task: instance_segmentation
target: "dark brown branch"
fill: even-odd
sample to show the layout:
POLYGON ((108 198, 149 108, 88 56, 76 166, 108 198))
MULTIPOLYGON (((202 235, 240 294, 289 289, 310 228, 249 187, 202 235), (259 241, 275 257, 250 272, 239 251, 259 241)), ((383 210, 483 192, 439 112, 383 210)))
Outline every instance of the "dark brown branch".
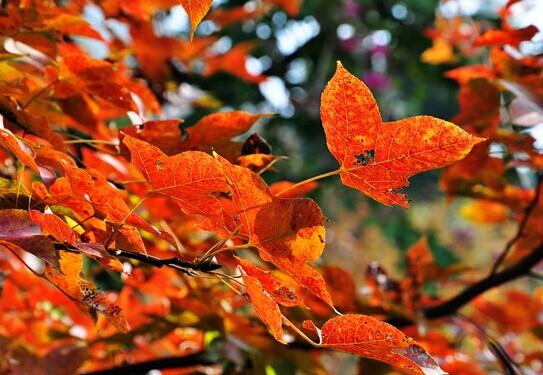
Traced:
POLYGON ((80 375, 144 375, 152 370, 181 368, 185 368, 214 365, 215 363, 203 357, 201 353, 197 354, 180 357, 169 357, 146 361, 134 364, 129 364, 109 369, 90 372, 85 373, 80 375))
MULTIPOLYGON (((164 266, 176 269, 186 273, 190 275, 190 270, 194 271, 209 272, 221 268, 220 264, 208 262, 195 262, 185 261, 176 257, 163 259, 150 255, 118 249, 107 249, 108 253, 113 256, 136 260, 143 263, 159 268, 164 266)), ((75 247, 61 243, 56 243, 54 247, 58 250, 85 254, 75 247)))
MULTIPOLYGON (((424 317, 429 320, 441 318, 452 315, 464 306, 480 295, 491 289, 521 277, 529 275, 532 269, 543 260, 543 243, 536 248, 526 257, 512 266, 504 270, 488 276, 475 284, 467 288, 452 298, 439 305, 424 309, 422 312, 424 317)), ((388 322, 398 327, 414 324, 411 320, 403 318, 390 319, 388 322)))
POLYGON ((533 213, 539 202, 540 197, 543 184, 543 174, 537 174, 536 192, 534 197, 526 209, 523 216, 516 233, 514 237, 509 240, 505 248, 495 262, 490 273, 491 276, 496 273, 504 261, 507 257, 514 245, 523 235, 525 229, 530 217, 533 213))

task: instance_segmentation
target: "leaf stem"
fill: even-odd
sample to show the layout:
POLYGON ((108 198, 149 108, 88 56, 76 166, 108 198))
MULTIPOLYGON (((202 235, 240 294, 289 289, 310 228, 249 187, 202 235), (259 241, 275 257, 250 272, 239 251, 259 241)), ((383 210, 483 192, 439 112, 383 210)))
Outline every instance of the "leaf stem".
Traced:
POLYGON ((215 250, 208 253, 201 261, 203 263, 211 259, 220 253, 228 251, 231 251, 241 249, 243 249, 254 246, 248 242, 247 244, 231 246, 223 247, 221 247, 215 250))
POLYGON ((293 323, 287 318, 283 315, 282 315, 284 323, 288 326, 307 342, 311 345, 317 348, 323 347, 322 346, 322 345, 318 343, 317 343, 310 338, 303 332, 293 323))
POLYGON ((302 181, 295 184, 276 194, 278 196, 280 196, 287 192, 305 184, 322 179, 340 174, 341 173, 341 169, 337 169, 337 170, 332 171, 319 175, 312 177, 302 181))
POLYGON ((59 80, 57 79, 48 84, 41 89, 35 94, 25 103, 20 106, 22 110, 26 109, 29 105, 55 85, 55 84, 59 82, 59 80))

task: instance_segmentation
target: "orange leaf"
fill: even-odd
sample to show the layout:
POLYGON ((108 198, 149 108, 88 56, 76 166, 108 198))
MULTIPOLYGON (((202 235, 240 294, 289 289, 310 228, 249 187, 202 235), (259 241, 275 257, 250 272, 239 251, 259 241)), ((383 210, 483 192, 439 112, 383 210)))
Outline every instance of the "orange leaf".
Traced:
POLYGON ((103 245, 98 243, 91 243, 79 242, 74 244, 74 247, 81 251, 84 254, 95 259, 111 269, 118 272, 123 272, 123 266, 121 262, 116 258, 110 255, 103 245))
POLYGON ((74 231, 70 228, 66 222, 56 215, 52 214, 45 214, 39 211, 35 210, 30 210, 29 212, 31 220, 35 223, 39 225, 46 234, 49 234, 53 237, 58 241, 70 244, 74 244, 77 239, 77 236, 74 231))
POLYGON ((273 155, 265 154, 250 154, 248 155, 243 155, 237 158, 237 164, 241 166, 249 169, 257 173, 270 169, 274 162, 275 163, 282 158, 273 155))
POLYGON ((267 77, 263 75, 254 75, 249 72, 246 67, 246 61, 249 53, 254 46, 248 42, 239 42, 231 49, 223 55, 213 56, 208 59, 204 72, 204 76, 210 76, 220 71, 228 73, 238 77, 248 82, 257 84, 266 81, 267 77))
POLYGON ((299 12, 299 10, 302 0, 270 0, 270 2, 274 4, 278 7, 282 8, 291 16, 297 16, 299 12))
MULTIPOLYGON (((401 370, 406 374, 413 375, 438 375, 445 374, 430 356, 417 342, 389 324, 366 315, 345 315, 328 320, 318 332, 321 339, 321 346, 328 347, 384 362, 389 364, 401 370)), ((317 329, 312 322, 306 322, 303 327, 317 329)))
POLYGON ((495 130, 500 124, 500 106, 501 94, 499 89, 491 82, 485 79, 474 79, 461 86, 459 95, 460 113, 454 117, 453 121, 462 126, 469 125, 481 134, 493 134, 495 130))
POLYGON ((532 25, 521 29, 501 30, 490 30, 475 40, 474 46, 502 45, 506 44, 518 47, 521 42, 531 40, 538 32, 538 28, 532 25))
POLYGON ((186 145, 184 147, 185 150, 197 150, 209 152, 215 146, 227 142, 231 139, 248 131, 260 118, 270 116, 267 114, 253 114, 240 111, 234 112, 220 112, 209 115, 202 118, 193 126, 187 128, 186 131, 188 136, 186 145))
POLYGON ((303 184, 294 188, 292 188, 296 183, 289 181, 279 181, 270 185, 271 192, 275 195, 279 195, 283 198, 295 198, 304 196, 316 189, 320 185, 314 181, 303 184))
POLYGON ((393 122, 383 123, 376 102, 367 86, 351 74, 338 62, 336 74, 328 84, 322 96, 321 115, 329 149, 341 165, 340 172, 343 183, 360 191, 381 203, 389 205, 395 204, 407 208, 408 202, 404 194, 398 191, 408 185, 408 178, 418 173, 448 165, 464 158, 475 145, 485 140, 472 136, 450 122, 427 116, 419 116, 393 122))
POLYGON ((475 223, 486 224, 492 224, 503 223, 507 220, 510 211, 508 207, 504 204, 487 200, 474 200, 462 206, 459 211, 460 216, 475 223))
MULTIPOLYGON (((84 170, 64 163, 64 169, 74 195, 91 202, 96 211, 95 214, 101 215, 107 220, 116 223, 126 223, 126 220, 132 215, 120 191, 112 186, 105 177, 95 170, 90 169, 84 170)), ((145 246, 140 235, 134 227, 123 225, 119 230, 120 233, 127 237, 134 248, 139 251, 145 252, 145 246)), ((137 222, 135 219, 131 222, 137 222)))
POLYGON ((202 20, 208 12, 212 4, 213 0, 180 0, 181 4, 187 13, 189 17, 191 26, 191 40, 197 27, 202 20))
POLYGON ((356 283, 352 276, 343 268, 335 266, 323 266, 322 269, 323 275, 328 287, 331 292, 334 303, 335 306, 343 311, 352 311, 356 310, 356 283))
POLYGON ((425 50, 421 56, 421 60, 427 64, 438 65, 443 64, 450 63, 454 62, 455 58, 453 46, 446 40, 442 38, 435 38, 433 41, 433 45, 429 49, 425 50))
POLYGON ((484 78, 490 81, 495 78, 495 74, 492 68, 488 66, 484 65, 471 65, 467 66, 464 66, 447 71, 445 74, 446 77, 456 80, 459 83, 463 85, 474 79, 484 78))
POLYGON ((213 194, 228 191, 228 187, 217 161, 206 153, 194 151, 188 151, 174 156, 168 157, 156 147, 132 137, 126 136, 123 141, 130 151, 132 156, 132 160, 143 173, 146 179, 150 182, 154 192, 168 196, 175 200, 183 211, 189 215, 199 215, 208 219, 208 229, 224 230, 226 221, 219 199, 213 194))
POLYGON ((276 302, 284 306, 290 307, 291 306, 304 305, 293 289, 274 277, 268 272, 262 270, 255 266, 250 262, 246 260, 238 258, 239 263, 246 275, 258 280, 262 286, 271 296, 276 302))
POLYGON ((30 168, 35 172, 39 174, 39 170, 37 165, 34 159, 34 154, 30 147, 29 147, 22 141, 16 138, 14 134, 8 129, 0 128, 0 145, 2 146, 11 152, 18 158, 21 163, 30 168))
POLYGON ((225 159, 215 154, 222 168, 230 189, 233 205, 236 212, 242 233, 248 237, 251 244, 258 248, 262 259, 272 263, 282 270, 289 274, 300 284, 327 303, 332 306, 332 301, 321 274, 306 263, 319 258, 324 248, 325 233, 322 213, 318 205, 310 199, 284 199, 275 197, 261 177, 248 169, 231 164, 225 159))
POLYGON ((436 266, 433 255, 429 247, 427 237, 423 236, 414 244, 409 248, 406 254, 407 260, 407 270, 410 276, 416 281, 419 286, 428 280, 438 272, 437 266, 436 266))
POLYGON ((60 265, 60 271, 53 268, 49 265, 46 266, 45 277, 79 305, 92 313, 99 312, 105 314, 111 324, 121 331, 126 332, 128 328, 126 322, 122 313, 118 307, 109 303, 106 299, 103 293, 98 292, 93 286, 81 278, 81 271, 83 263, 83 258, 81 254, 77 254, 66 252, 62 252, 59 259, 60 265))
POLYGON ((147 142, 159 148, 163 152, 168 155, 174 155, 182 151, 184 146, 182 131, 181 130, 182 120, 164 120, 160 121, 149 121, 139 125, 135 125, 123 128, 122 130, 123 134, 128 135, 147 142))
POLYGON ((283 338, 282 315, 278 305, 263 287, 257 278, 245 275, 244 274, 243 279, 247 293, 253 305, 255 312, 258 316, 269 328, 272 334, 276 340, 282 343, 286 343, 283 338))

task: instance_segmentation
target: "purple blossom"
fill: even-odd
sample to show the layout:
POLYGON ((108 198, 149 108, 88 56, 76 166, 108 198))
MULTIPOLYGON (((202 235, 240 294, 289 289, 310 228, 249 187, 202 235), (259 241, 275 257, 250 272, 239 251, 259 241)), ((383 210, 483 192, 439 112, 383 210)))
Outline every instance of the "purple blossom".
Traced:
POLYGON ((379 45, 375 45, 370 48, 369 53, 372 55, 379 55, 388 56, 390 50, 388 46, 379 45))
POLYGON ((362 7, 354 0, 345 0, 343 4, 343 9, 346 15, 350 17, 356 18, 360 17, 360 16, 362 12, 362 7))
POLYGON ((345 40, 341 40, 340 43, 340 47, 345 51, 351 53, 355 52, 359 47, 361 43, 360 38, 356 36, 345 40))
POLYGON ((364 74, 362 78, 368 87, 373 90, 383 90, 387 89, 390 85, 390 80, 388 76, 382 73, 374 71, 369 72, 364 74))

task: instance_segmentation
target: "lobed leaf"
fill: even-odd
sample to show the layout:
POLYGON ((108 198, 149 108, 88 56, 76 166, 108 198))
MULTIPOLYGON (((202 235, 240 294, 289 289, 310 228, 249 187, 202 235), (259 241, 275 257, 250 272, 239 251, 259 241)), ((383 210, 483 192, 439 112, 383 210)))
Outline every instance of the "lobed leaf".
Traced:
POLYGON ((376 102, 367 86, 351 74, 338 62, 337 71, 323 92, 321 106, 321 116, 326 135, 328 148, 340 164, 341 179, 344 184, 360 191, 383 204, 408 207, 406 196, 399 191, 409 185, 408 178, 418 173, 446 166, 464 158, 474 146, 485 139, 472 136, 450 122, 427 116, 419 116, 393 122, 383 123, 376 102))

